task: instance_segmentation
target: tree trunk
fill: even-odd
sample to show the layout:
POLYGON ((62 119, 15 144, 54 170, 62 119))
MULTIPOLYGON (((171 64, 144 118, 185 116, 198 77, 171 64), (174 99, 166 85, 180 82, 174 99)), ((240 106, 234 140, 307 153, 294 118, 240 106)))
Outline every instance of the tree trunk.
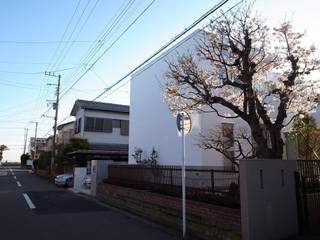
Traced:
POLYGON ((273 158, 282 159, 283 155, 283 152, 284 142, 281 135, 281 128, 273 127, 272 127, 271 131, 269 131, 271 143, 271 148, 272 146, 271 153, 272 151, 271 158, 273 158))
POLYGON ((251 130, 252 136, 255 142, 255 148, 256 156, 257 158, 268 159, 272 158, 273 159, 282 159, 284 142, 281 136, 281 129, 276 128, 272 127, 272 129, 265 132, 263 128, 262 127, 258 125, 259 126, 251 126, 251 130), (264 133, 269 133, 267 134, 264 133))

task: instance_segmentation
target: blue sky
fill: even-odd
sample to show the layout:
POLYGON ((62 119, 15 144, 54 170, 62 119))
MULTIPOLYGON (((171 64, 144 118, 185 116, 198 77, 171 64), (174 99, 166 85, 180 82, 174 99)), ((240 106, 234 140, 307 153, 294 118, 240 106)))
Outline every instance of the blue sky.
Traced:
MULTIPOLYGON (((4 161, 18 161, 22 151, 24 128, 29 128, 29 134, 33 135, 34 124, 29 121, 39 121, 39 138, 51 129, 53 123, 52 119, 40 117, 48 109, 46 100, 54 99, 54 87, 46 84, 53 83, 56 79, 44 76, 43 71, 71 68, 72 69, 61 72, 62 78, 61 84, 62 92, 70 86, 85 69, 85 64, 89 64, 93 61, 81 61, 95 43, 100 33, 106 28, 121 6, 131 3, 126 0, 84 0, 80 1, 76 0, 32 0, 26 1, 10 0, 0 2, 0 85, 1 89, 0 108, 0 144, 6 144, 11 149, 4 154, 4 161), (71 23, 65 34, 64 40, 76 40, 81 42, 58 44, 77 6, 77 10, 71 23)), ((211 0, 157 0, 150 8, 136 23, 110 50, 95 66, 61 101, 59 116, 59 121, 68 116, 75 100, 80 98, 91 100, 106 87, 109 86, 149 56, 218 2, 211 0)), ((320 38, 317 32, 318 4, 316 0, 302 1, 296 1, 284 0, 280 1, 272 0, 267 1, 257 0, 254 8, 267 18, 267 22, 274 26, 286 18, 292 18, 299 30, 307 31, 309 42, 319 46, 320 38)), ((111 44, 114 40, 152 0, 131 0, 132 4, 124 18, 114 30, 99 52, 96 57, 111 44)), ((129 104, 129 83, 111 95, 105 98, 104 101, 129 104)), ((230 0, 224 10, 239 1, 230 0)), ((47 115, 53 116, 53 111, 49 110, 47 115)))

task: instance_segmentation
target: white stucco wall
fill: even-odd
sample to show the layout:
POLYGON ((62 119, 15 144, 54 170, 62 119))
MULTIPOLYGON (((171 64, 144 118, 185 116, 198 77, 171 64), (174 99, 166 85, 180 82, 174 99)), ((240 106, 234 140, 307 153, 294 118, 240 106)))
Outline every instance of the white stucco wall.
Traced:
POLYGON ((75 136, 81 137, 87 139, 89 143, 103 143, 124 144, 128 144, 129 140, 129 136, 120 135, 120 128, 113 128, 113 129, 112 133, 98 132, 92 132, 84 131, 84 121, 85 117, 89 117, 106 118, 121 120, 129 120, 129 114, 121 113, 106 112, 102 111, 86 110, 81 109, 81 110, 77 112, 76 117, 76 122, 80 117, 82 120, 81 129, 80 133, 75 134, 75 136))
MULTIPOLYGON (((159 163, 165 165, 181 165, 181 139, 176 127, 176 118, 170 112, 167 105, 164 100, 162 86, 167 80, 164 75, 168 70, 167 60, 171 61, 177 59, 177 53, 190 53, 194 51, 196 44, 195 39, 202 36, 202 32, 195 32, 175 46, 147 65, 132 76, 131 84, 130 109, 129 155, 129 163, 136 163, 131 155, 137 146, 150 154, 153 146, 159 153, 159 163)), ((199 114, 195 113, 191 115, 192 123, 192 131, 186 137, 186 164, 190 166, 222 166, 229 165, 229 161, 225 159, 223 155, 215 151, 202 150, 197 146, 199 133, 213 127, 222 122, 235 122, 234 120, 218 118, 214 113, 204 114, 199 114)))
MULTIPOLYGON (((168 107, 164 100, 163 90, 162 88, 167 80, 164 74, 169 70, 167 62, 176 61, 179 55, 195 53, 195 49, 198 45, 197 38, 203 38, 203 32, 196 31, 138 71, 133 75, 131 80, 130 101, 130 122, 129 145, 129 163, 136 163, 131 155, 136 146, 150 153, 153 146, 159 153, 159 163, 166 165, 181 165, 181 140, 177 131, 175 117, 169 112, 168 107)), ((186 147, 187 165, 212 166, 230 166, 230 161, 226 159, 223 155, 213 150, 201 150, 197 145, 199 132, 205 132, 222 124, 220 123, 234 123, 234 129, 240 128, 247 129, 250 134, 249 125, 240 118, 234 119, 224 119, 218 116, 214 113, 198 114, 196 113, 191 116, 193 128, 191 132, 186 138, 186 147)), ((314 115, 319 127, 320 115, 319 108, 314 115)), ((249 149, 249 144, 241 144, 245 151, 249 149)), ((200 62, 203 67, 208 67, 207 63, 200 62)), ((216 107, 220 112, 223 107, 216 107)), ((290 126, 283 129, 284 133, 290 126)), ((231 112, 225 109, 225 112, 231 112)))

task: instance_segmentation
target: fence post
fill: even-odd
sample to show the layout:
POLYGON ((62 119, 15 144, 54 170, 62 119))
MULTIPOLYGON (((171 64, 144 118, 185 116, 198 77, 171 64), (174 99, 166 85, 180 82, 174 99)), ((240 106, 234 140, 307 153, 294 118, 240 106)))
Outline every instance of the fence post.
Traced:
POLYGON ((213 194, 214 192, 214 170, 209 171, 211 172, 211 190, 213 194))
POLYGON ((170 182, 171 188, 173 185, 173 180, 172 169, 170 166, 170 182))
POLYGON ((305 178, 304 176, 301 176, 302 184, 302 193, 303 201, 303 205, 305 216, 304 215, 305 219, 305 229, 307 233, 309 230, 309 216, 308 201, 306 185, 305 178))
POLYGON ((296 197, 297 202, 297 206, 299 229, 300 234, 304 233, 305 231, 305 223, 303 207, 301 196, 301 183, 300 176, 299 172, 296 171, 294 174, 295 179, 296 197))

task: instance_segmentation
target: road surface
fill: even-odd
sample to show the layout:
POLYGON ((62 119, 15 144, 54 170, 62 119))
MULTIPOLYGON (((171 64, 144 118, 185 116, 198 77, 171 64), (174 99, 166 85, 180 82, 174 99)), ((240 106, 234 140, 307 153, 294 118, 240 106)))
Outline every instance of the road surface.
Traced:
POLYGON ((174 233, 156 225, 140 219, 120 212, 107 207, 95 201, 73 193, 63 188, 59 188, 46 180, 32 174, 25 170, 0 168, 0 240, 19 240, 23 239, 42 240, 119 240, 125 239, 154 240, 179 239, 174 233))

